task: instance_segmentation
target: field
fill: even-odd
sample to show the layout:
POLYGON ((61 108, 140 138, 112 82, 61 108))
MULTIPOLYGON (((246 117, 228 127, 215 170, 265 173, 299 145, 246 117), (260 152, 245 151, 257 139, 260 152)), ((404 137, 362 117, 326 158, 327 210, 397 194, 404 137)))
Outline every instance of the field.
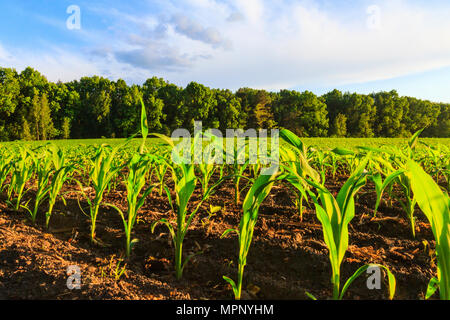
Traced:
POLYGON ((450 139, 423 139, 416 136, 406 139, 367 139, 299 138, 286 130, 283 134, 280 171, 275 174, 261 176, 262 164, 178 165, 172 162, 169 151, 171 140, 164 138, 135 139, 127 143, 119 139, 53 141, 50 145, 45 142, 13 142, 0 144, 0 299, 341 299, 425 299, 428 290, 430 299, 449 299, 450 270, 448 263, 450 242, 449 211, 450 139), (368 290, 366 270, 369 266, 381 269, 381 288, 368 290), (67 287, 69 265, 80 269, 81 286, 72 290, 67 287), (358 269, 361 274, 347 287, 346 282, 358 269))
MULTIPOLYGON (((358 146, 377 147, 385 145, 396 146, 403 146, 408 143, 408 138, 302 138, 302 141, 309 146, 315 146, 324 151, 333 149, 337 147, 342 147, 350 149, 354 149, 358 146)), ((66 150, 83 148, 85 147, 106 144, 113 146, 119 145, 125 143, 126 139, 73 139, 71 140, 54 140, 52 143, 66 150)), ((26 145, 30 147, 35 147, 47 144, 49 142, 43 141, 33 141, 31 142, 0 142, 0 147, 6 147, 16 145, 26 145)), ((421 138, 421 141, 431 145, 443 145, 450 148, 450 138, 421 138)), ((138 146, 142 143, 142 139, 133 139, 124 149, 132 149, 138 146)), ((145 140, 148 148, 155 144, 162 142, 161 139, 155 138, 150 138, 145 140)))

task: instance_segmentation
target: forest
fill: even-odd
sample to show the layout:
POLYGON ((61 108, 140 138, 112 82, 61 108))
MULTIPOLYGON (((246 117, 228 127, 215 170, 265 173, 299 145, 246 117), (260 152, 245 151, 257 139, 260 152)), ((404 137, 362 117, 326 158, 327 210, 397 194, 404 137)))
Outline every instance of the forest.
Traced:
POLYGON ((395 91, 360 94, 334 90, 321 96, 308 91, 283 90, 276 92, 246 88, 241 88, 235 92, 227 89, 213 89, 193 81, 183 88, 157 77, 148 78, 142 85, 129 85, 122 79, 114 81, 98 76, 86 77, 66 83, 48 81, 44 75, 30 67, 19 73, 14 68, 0 68, 0 141, 100 138, 125 138, 139 131, 141 96, 147 109, 150 131, 168 135, 177 128, 185 128, 192 130, 194 120, 202 120, 204 128, 217 128, 222 131, 228 128, 286 128, 302 137, 407 137, 423 127, 422 137, 450 137, 450 103, 441 103, 401 96, 395 91))

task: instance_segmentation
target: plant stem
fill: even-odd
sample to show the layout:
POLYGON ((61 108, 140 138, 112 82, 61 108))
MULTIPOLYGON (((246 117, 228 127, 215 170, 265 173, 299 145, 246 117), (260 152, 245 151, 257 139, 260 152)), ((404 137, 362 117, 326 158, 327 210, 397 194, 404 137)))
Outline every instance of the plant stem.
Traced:
POLYGON ((238 179, 237 182, 235 179, 235 204, 238 205, 240 200, 239 187, 239 183, 238 179))
POLYGON ((92 215, 91 213, 91 241, 94 241, 95 237, 96 220, 99 208, 99 204, 98 203, 94 204, 93 213, 92 215))
POLYGON ((339 274, 334 274, 333 277, 334 281, 333 282, 333 300, 338 300, 339 298, 340 280, 340 278, 339 274))
POLYGON ((182 245, 183 247, 182 238, 181 240, 179 236, 178 239, 178 240, 175 246, 175 261, 176 279, 179 280, 180 280, 182 276, 182 245))
POLYGON ((131 253, 131 248, 130 244, 131 242, 131 232, 127 232, 126 237, 126 252, 127 258, 129 258, 131 253))
POLYGON ((235 298, 236 300, 240 300, 241 298, 242 286, 244 270, 245 265, 241 264, 240 264, 238 268, 238 282, 237 286, 238 291, 236 296, 235 298))

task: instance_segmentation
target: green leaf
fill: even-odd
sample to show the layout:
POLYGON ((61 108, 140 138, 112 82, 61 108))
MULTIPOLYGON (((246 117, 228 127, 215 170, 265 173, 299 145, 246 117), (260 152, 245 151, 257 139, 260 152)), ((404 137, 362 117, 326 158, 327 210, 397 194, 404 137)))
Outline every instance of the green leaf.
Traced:
POLYGON ((222 238, 226 237, 229 233, 234 232, 239 235, 239 231, 235 229, 226 229, 228 230, 224 231, 220 238, 222 239, 222 238))
POLYGON ((425 128, 422 128, 413 134, 413 135, 408 142, 410 149, 414 149, 417 144, 418 138, 419 136, 425 128))
POLYGON ((340 301, 343 297, 348 288, 351 284, 357 278, 370 267, 377 267, 382 268, 386 271, 388 276, 389 290, 389 299, 392 300, 394 296, 395 292, 396 285, 396 281, 394 276, 387 267, 384 266, 379 264, 369 264, 361 267, 357 270, 355 272, 347 281, 343 287, 340 295, 339 297, 340 301))
POLYGON ((303 143, 298 136, 294 134, 294 133, 287 129, 283 129, 279 132, 279 136, 284 140, 293 146, 298 149, 303 153, 305 153, 306 152, 305 147, 303 143))
POLYGON ((333 153, 343 156, 350 155, 355 155, 356 153, 354 151, 347 149, 339 147, 337 147, 332 150, 333 153))
POLYGON ((228 282, 231 286, 233 290, 235 297, 235 299, 240 299, 238 292, 238 289, 235 283, 231 278, 224 276, 223 275, 223 279, 228 282))
POLYGON ((143 101, 141 97, 140 99, 141 105, 141 127, 142 135, 144 140, 147 138, 148 134, 148 127, 147 114, 145 106, 143 101))
POLYGON ((310 293, 306 291, 305 292, 305 293, 309 298, 313 300, 317 300, 317 298, 313 295, 310 293))
POLYGON ((439 287, 439 282, 437 278, 433 277, 434 278, 431 278, 428 284, 425 298, 426 300, 430 298, 436 291, 439 287))

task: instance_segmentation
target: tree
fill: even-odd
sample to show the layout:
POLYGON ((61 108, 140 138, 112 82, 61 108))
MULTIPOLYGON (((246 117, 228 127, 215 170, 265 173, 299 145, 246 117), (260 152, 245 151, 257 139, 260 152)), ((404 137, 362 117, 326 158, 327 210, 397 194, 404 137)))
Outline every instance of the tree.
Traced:
POLYGON ((103 77, 94 76, 92 77, 84 77, 79 80, 81 81, 74 81, 71 85, 79 94, 80 102, 77 106, 74 116, 77 120, 77 124, 72 126, 74 130, 74 135, 79 138, 95 138, 103 136, 111 136, 112 132, 112 123, 110 115, 111 107, 111 94, 114 90, 114 83, 103 77))
POLYGON ((53 138, 56 135, 55 132, 51 115, 51 111, 49 106, 48 101, 46 94, 43 94, 40 98, 40 114, 39 123, 40 131, 42 135, 42 140, 45 140, 53 138))
POLYGON ((31 125, 31 136, 36 140, 46 140, 55 136, 55 132, 52 119, 47 97, 46 94, 40 96, 37 91, 36 91, 32 100, 29 116, 28 120, 31 125))
POLYGON ((376 107, 374 104, 374 99, 369 96, 353 93, 354 94, 345 93, 343 97, 343 105, 345 109, 345 114, 347 118, 347 123, 349 135, 353 137, 373 137, 374 135, 373 129, 374 123, 376 119, 376 107))
POLYGON ((174 130, 183 126, 184 116, 186 109, 184 106, 184 90, 181 88, 173 84, 166 84, 159 89, 157 94, 158 98, 162 100, 164 105, 163 109, 163 113, 167 116, 163 123, 163 127, 162 131, 166 134, 170 134, 174 130))
POLYGON ((165 118, 165 116, 162 112, 164 107, 164 104, 162 100, 152 95, 145 99, 145 104, 147 111, 149 129, 152 132, 162 132, 162 122, 165 118))
POLYGON ((301 115, 297 121, 299 127, 303 132, 303 136, 316 137, 323 137, 327 136, 328 132, 329 124, 327 107, 324 102, 311 92, 306 91, 301 94, 299 98, 300 100, 299 111, 301 115))
POLYGON ((210 119, 210 123, 217 123, 212 126, 218 128, 221 132, 225 132, 226 129, 235 129, 239 128, 241 123, 240 119, 241 115, 241 105, 239 99, 229 90, 214 90, 215 98, 217 102, 217 107, 212 114, 212 119, 210 119))
POLYGON ((167 116, 163 113, 164 105, 163 100, 158 97, 158 92, 165 84, 164 80, 154 77, 145 82, 142 89, 143 99, 145 105, 147 110, 147 113, 149 129, 152 132, 163 132, 163 123, 167 116))
POLYGON ((40 129, 41 129, 39 123, 40 119, 41 105, 39 95, 37 89, 34 89, 35 91, 34 95, 32 99, 30 111, 29 116, 30 125, 31 129, 32 137, 35 140, 40 140, 41 136, 40 129))
POLYGON ((24 140, 28 141, 33 140, 33 136, 31 134, 29 125, 27 120, 23 118, 22 127, 21 139, 24 140))
POLYGON ((63 123, 61 129, 61 137, 64 139, 69 139, 70 137, 70 132, 71 122, 70 118, 66 117, 65 117, 63 121, 63 123))
POLYGON ((267 92, 263 90, 259 90, 256 95, 256 99, 257 103, 254 109, 254 114, 253 116, 255 124, 254 129, 270 129, 276 126, 276 122, 274 121, 273 114, 271 108, 271 104, 272 100, 270 96, 267 92))
POLYGON ((280 127, 286 128, 300 135, 302 134, 297 127, 297 121, 301 115, 301 93, 297 91, 291 90, 281 90, 276 96, 272 104, 272 108, 274 115, 274 117, 280 127))
POLYGON ((439 103, 441 104, 437 104, 440 108, 440 112, 437 120, 437 124, 433 126, 429 129, 428 135, 431 136, 435 137, 450 138, 450 104, 449 104, 439 103))
POLYGON ((217 103, 214 98, 214 96, 210 88, 204 86, 195 82, 191 82, 186 87, 183 92, 184 101, 182 114, 183 114, 185 120, 183 124, 185 128, 189 129, 193 129, 194 121, 202 121, 205 128, 212 127, 212 123, 209 122, 209 116, 211 111, 216 107, 217 103))
POLYGON ((334 128, 334 135, 337 137, 346 137, 347 133, 347 117, 344 115, 340 113, 335 117, 333 128, 334 128))
POLYGON ((0 68, 0 140, 70 138, 127 137, 139 131, 140 113, 140 97, 144 100, 147 111, 150 130, 170 135, 177 128, 193 129, 193 120, 202 120, 204 128, 218 128, 223 132, 228 128, 262 128, 285 127, 300 136, 322 137, 327 135, 358 137, 405 137, 424 127, 423 136, 450 137, 450 104, 433 102, 409 97, 400 97, 396 91, 374 93, 367 95, 334 90, 319 97, 308 91, 282 90, 278 93, 249 88, 241 88, 235 92, 228 90, 212 89, 193 81, 183 88, 156 77, 148 78, 142 86, 127 84, 122 78, 114 82, 99 76, 86 77, 66 83, 49 81, 37 71, 29 67, 19 73, 10 68, 0 68))
POLYGON ((11 137, 11 132, 9 132, 8 126, 12 121, 11 116, 15 111, 19 101, 18 100, 20 92, 20 87, 18 79, 18 74, 14 69, 0 68, 0 140, 9 140, 11 137))
POLYGON ((129 87, 124 80, 120 79, 114 84, 114 91, 111 92, 111 120, 112 132, 118 137, 126 138, 138 131, 139 114, 140 106, 140 97, 142 96, 140 87, 136 85, 129 87))
POLYGON ((345 104, 343 95, 341 91, 334 89, 334 90, 322 96, 324 102, 327 106, 329 120, 330 126, 330 132, 336 134, 337 130, 334 126, 336 117, 340 114, 345 115, 347 114, 347 107, 345 104))
POLYGON ((400 137, 409 136, 410 134, 406 129, 406 125, 402 121, 404 116, 408 111, 408 100, 404 97, 399 97, 397 91, 393 90, 389 92, 380 92, 372 95, 375 101, 375 105, 377 110, 377 124, 375 127, 376 135, 382 137, 400 137))
POLYGON ((412 134, 418 130, 424 128, 423 136, 428 136, 430 133, 430 128, 436 125, 441 112, 441 109, 439 105, 426 100, 421 100, 411 97, 407 97, 409 107, 407 113, 404 118, 404 122, 408 131, 412 134))

